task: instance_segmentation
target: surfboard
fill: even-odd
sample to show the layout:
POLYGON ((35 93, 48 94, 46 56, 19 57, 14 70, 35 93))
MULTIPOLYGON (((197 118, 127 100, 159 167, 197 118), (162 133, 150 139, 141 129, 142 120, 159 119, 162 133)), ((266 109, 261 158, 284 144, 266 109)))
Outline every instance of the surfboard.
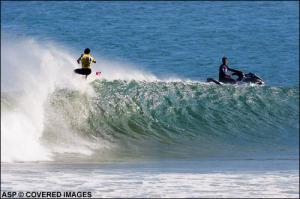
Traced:
MULTIPOLYGON (((88 75, 87 79, 85 75, 80 75, 82 74, 76 75, 76 78, 84 80, 88 82, 92 82, 96 80, 101 78, 102 74, 102 72, 100 71, 97 71, 93 72, 89 75, 88 75)), ((76 74, 75 72, 74 74, 76 74)))

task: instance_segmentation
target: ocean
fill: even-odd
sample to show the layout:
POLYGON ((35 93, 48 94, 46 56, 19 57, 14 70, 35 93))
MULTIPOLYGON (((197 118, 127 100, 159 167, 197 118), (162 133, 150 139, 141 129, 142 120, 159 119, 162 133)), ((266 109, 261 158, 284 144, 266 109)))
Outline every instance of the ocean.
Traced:
POLYGON ((299 1, 251 1, 236 2, 194 1, 138 2, 134 1, 116 2, 89 1, 85 2, 60 1, 23 1, 17 2, 1 2, 1 196, 9 192, 27 193, 50 192, 89 192, 92 197, 299 197, 299 1), (266 83, 261 86, 250 84, 220 86, 205 81, 209 77, 217 79, 222 56, 227 56, 231 68, 259 75, 266 83), (90 48, 92 56, 98 61, 92 67, 93 71, 87 80, 73 73, 74 69, 80 67, 76 61, 85 48, 90 48), (100 76, 95 75, 95 71, 102 71, 100 76))

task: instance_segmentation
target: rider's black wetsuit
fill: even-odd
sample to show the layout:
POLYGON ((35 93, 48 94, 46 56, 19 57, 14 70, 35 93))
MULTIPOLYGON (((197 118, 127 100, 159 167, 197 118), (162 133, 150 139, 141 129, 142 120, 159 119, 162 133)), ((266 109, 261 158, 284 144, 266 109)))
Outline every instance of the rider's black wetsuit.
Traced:
POLYGON ((235 72, 238 70, 230 69, 227 65, 223 64, 221 66, 220 64, 219 71, 219 81, 225 83, 232 83, 232 84, 236 83, 236 80, 231 78, 231 76, 225 73, 228 71, 235 72))

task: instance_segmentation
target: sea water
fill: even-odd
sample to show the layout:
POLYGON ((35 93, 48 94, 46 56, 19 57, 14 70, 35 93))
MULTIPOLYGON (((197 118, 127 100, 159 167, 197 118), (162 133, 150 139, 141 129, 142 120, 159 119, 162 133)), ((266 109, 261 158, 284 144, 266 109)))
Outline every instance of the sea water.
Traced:
POLYGON ((1 191, 90 191, 93 197, 299 197, 299 2, 67 2, 61 2, 1 2, 1 191), (218 78, 218 67, 223 56, 228 56, 230 67, 257 74, 266 81, 264 86, 248 85, 229 85, 221 86, 205 83, 207 77, 218 78), (88 46, 98 63, 92 65, 93 71, 102 71, 99 77, 93 73, 86 81, 71 72, 80 65, 75 62, 82 52, 88 46))

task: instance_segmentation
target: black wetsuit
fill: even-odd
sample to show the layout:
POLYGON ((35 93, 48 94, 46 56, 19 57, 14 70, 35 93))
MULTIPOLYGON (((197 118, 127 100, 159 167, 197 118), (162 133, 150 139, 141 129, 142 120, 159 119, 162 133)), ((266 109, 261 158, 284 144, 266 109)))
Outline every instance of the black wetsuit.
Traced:
POLYGON ((229 71, 236 72, 236 70, 232 69, 230 69, 227 65, 223 64, 221 66, 220 64, 219 71, 219 81, 225 83, 232 83, 232 84, 236 83, 236 80, 231 78, 231 76, 227 74, 226 75, 227 70, 229 71))

